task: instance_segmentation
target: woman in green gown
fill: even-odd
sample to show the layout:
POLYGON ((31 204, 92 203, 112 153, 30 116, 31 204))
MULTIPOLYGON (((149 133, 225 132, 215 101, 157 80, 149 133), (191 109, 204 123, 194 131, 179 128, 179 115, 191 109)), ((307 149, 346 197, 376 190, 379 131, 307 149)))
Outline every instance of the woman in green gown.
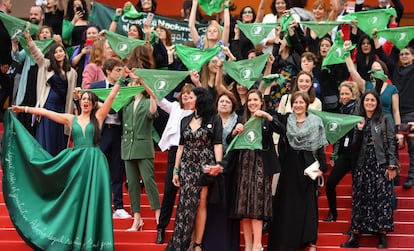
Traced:
POLYGON ((110 178, 107 161, 98 144, 101 126, 106 117, 119 90, 119 85, 115 85, 103 105, 98 109, 98 98, 94 93, 88 92, 83 93, 80 100, 81 114, 77 116, 70 114, 58 113, 41 108, 22 106, 11 106, 11 110, 16 113, 24 112, 46 117, 71 128, 74 147, 66 149, 54 157, 45 151, 20 123, 11 112, 7 112, 4 123, 5 130, 2 142, 3 194, 11 219, 17 230, 26 243, 36 250, 54 250, 58 251, 71 250, 114 250, 110 178))

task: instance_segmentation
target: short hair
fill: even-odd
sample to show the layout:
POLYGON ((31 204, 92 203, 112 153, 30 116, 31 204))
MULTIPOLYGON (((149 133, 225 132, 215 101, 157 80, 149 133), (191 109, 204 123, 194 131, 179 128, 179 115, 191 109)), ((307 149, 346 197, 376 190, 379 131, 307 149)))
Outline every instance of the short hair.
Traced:
POLYGON ((223 96, 227 96, 230 100, 232 104, 232 108, 231 113, 232 113, 236 110, 238 106, 238 102, 235 96, 232 92, 228 91, 226 91, 221 93, 217 96, 216 103, 216 108, 218 111, 218 107, 219 99, 223 96))
POLYGON ((303 58, 307 58, 306 59, 314 62, 315 63, 319 62, 317 60, 317 59, 316 55, 312 52, 304 52, 303 54, 302 52, 301 59, 303 58))
POLYGON ((313 3, 312 8, 315 9, 320 6, 324 9, 327 10, 327 8, 325 2, 322 0, 317 0, 313 3))
POLYGON ((193 84, 187 83, 183 85, 181 89, 179 94, 177 95, 177 99, 179 102, 181 108, 183 108, 184 104, 182 103, 182 99, 181 97, 183 93, 188 93, 192 91, 195 87, 193 84))
POLYGON ((293 93, 291 99, 291 105, 293 109, 293 105, 297 98, 302 97, 306 104, 306 106, 307 110, 309 106, 311 102, 310 103, 310 98, 308 94, 305 92, 300 91, 293 93))
POLYGON ((120 67, 124 66, 124 64, 121 60, 114 58, 110 58, 104 61, 102 68, 105 75, 107 75, 106 70, 111 71, 115 68, 114 67, 120 66, 120 67))

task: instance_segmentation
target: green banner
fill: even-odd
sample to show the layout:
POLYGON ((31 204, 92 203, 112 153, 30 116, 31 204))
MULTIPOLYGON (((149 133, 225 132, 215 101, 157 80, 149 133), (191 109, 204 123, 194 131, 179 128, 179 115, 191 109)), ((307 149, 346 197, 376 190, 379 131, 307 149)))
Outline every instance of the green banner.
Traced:
POLYGON ((257 117, 253 116, 244 124, 244 131, 236 135, 227 148, 226 155, 232 150, 240 149, 257 150, 255 149, 262 150, 262 118, 257 117))
POLYGON ((163 70, 141 69, 135 69, 135 74, 144 80, 144 81, 150 88, 154 93, 158 100, 162 99, 169 93, 177 87, 180 82, 184 80, 189 73, 188 71, 181 71, 163 70))
POLYGON ((221 49, 221 48, 217 46, 213 48, 207 48, 202 50, 195 48, 182 45, 175 45, 175 50, 177 55, 183 63, 187 68, 189 70, 195 70, 199 72, 201 71, 201 69, 205 63, 209 62, 221 49))
POLYGON ((241 60, 237 61, 226 61, 222 63, 227 73, 238 83, 250 89, 254 85, 255 81, 259 80, 261 77, 262 71, 268 59, 269 54, 263 54, 263 55, 250 59, 241 60))
POLYGON ((330 144, 333 144, 347 133, 359 122, 364 118, 359 116, 351 115, 336 113, 325 112, 314 110, 309 109, 308 111, 313 114, 321 118, 325 129, 327 139, 330 144))
POLYGON ((264 38, 266 38, 269 33, 279 25, 279 23, 246 23, 240 22, 238 19, 237 24, 240 29, 244 34, 255 46, 259 44, 264 38))
MULTIPOLYGON (((10 37, 12 36, 18 32, 22 32, 26 29, 26 25, 28 21, 20 19, 10 15, 8 15, 2 12, 0 12, 0 19, 3 23, 8 32, 8 33, 10 37)), ((34 24, 30 24, 30 34, 33 35, 41 28, 39 26, 34 24)))
POLYGON ((318 37, 321 38, 323 37, 335 27, 342 24, 348 24, 351 22, 349 21, 319 21, 321 22, 313 21, 302 21, 299 23, 306 27, 315 32, 318 37))
MULTIPOLYGON (((49 38, 51 39, 39 40, 34 40, 34 41, 36 45, 45 56, 47 52, 48 52, 50 48, 54 43, 55 42, 53 38, 49 38)), ((28 56, 29 55, 33 60, 33 57, 28 48, 27 42, 25 38, 22 36, 18 36, 18 40, 21 46, 28 56)))
POLYGON ((382 37, 393 43, 396 47, 400 50, 404 49, 413 38, 414 40, 414 26, 407 26, 403 27, 399 27, 390 29, 379 30, 377 34, 377 36, 382 37))
POLYGON ((129 38, 125 36, 112 32, 105 30, 105 38, 106 36, 108 42, 115 53, 123 59, 125 58, 132 53, 135 48, 139 45, 143 45, 145 44, 145 40, 133 39, 129 38))
POLYGON ((372 31, 375 27, 378 31, 379 30, 387 28, 388 23, 391 16, 397 16, 396 12, 394 8, 390 8, 386 9, 378 9, 356 12, 346 15, 342 18, 345 20, 351 20, 356 19, 358 22, 357 26, 365 33, 372 38, 372 31))
MULTIPOLYGON (((189 32, 188 22, 180 21, 170 18, 165 17, 158 15, 154 15, 152 26, 162 25, 172 31, 172 39, 174 44, 179 44, 191 41, 190 37, 189 32)), ((104 29, 108 29, 112 21, 112 19, 115 14, 115 8, 96 2, 94 2, 92 6, 90 17, 90 23, 98 26, 104 29)), ((143 14, 142 16, 135 18, 128 18, 124 13, 118 22, 117 26, 116 33, 126 36, 129 28, 131 24, 137 24, 143 27, 144 22, 148 14, 143 14)), ((200 35, 206 32, 207 25, 203 24, 197 24, 196 27, 200 35)))
MULTIPOLYGON (((323 58, 322 67, 324 70, 327 67, 325 66, 338 64, 345 63, 346 55, 346 54, 343 47, 344 43, 341 36, 339 32, 337 32, 336 35, 335 40, 331 48, 328 52, 324 59, 323 58)), ((356 46, 354 45, 348 50, 352 50, 356 46)))
POLYGON ((222 5, 224 0, 199 0, 198 2, 201 8, 208 16, 212 16, 213 13, 219 13, 221 10, 222 5))
MULTIPOLYGON (((143 86, 130 86, 126 87, 121 87, 120 90, 116 96, 112 105, 112 109, 117 112, 122 109, 122 107, 128 103, 134 96, 144 91, 145 90, 143 86)), ((105 100, 108 96, 112 89, 108 88, 96 88, 98 89, 93 89, 81 90, 84 91, 90 91, 96 94, 101 100, 105 100)))

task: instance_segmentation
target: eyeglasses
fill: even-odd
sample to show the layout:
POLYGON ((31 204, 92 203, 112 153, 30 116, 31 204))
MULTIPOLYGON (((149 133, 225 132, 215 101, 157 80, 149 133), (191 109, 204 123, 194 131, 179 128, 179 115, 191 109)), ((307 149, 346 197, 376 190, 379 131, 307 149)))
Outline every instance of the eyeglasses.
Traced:
POLYGON ((253 14, 253 11, 243 11, 242 14, 253 14))
POLYGON ((400 53, 399 56, 408 56, 412 54, 408 52, 407 52, 403 53, 400 53))

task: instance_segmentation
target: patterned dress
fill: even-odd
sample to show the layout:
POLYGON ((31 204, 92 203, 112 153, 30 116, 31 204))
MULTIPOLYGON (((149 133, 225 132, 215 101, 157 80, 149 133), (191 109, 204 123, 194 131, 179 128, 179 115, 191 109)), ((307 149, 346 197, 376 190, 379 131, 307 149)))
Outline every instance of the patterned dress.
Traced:
POLYGON ((365 154, 364 164, 361 166, 356 166, 353 176, 353 195, 352 218, 352 229, 362 232, 368 232, 393 231, 393 210, 391 205, 392 187, 392 182, 385 180, 387 179, 385 175, 386 167, 378 165, 371 133, 371 124, 367 119, 363 134, 368 136, 368 143, 365 154))
POLYGON ((168 245, 166 250, 182 251, 187 250, 190 244, 193 230, 195 217, 199 203, 201 188, 199 182, 202 172, 203 166, 215 163, 213 139, 210 137, 206 128, 202 126, 193 132, 191 128, 188 124, 183 131, 181 137, 183 138, 179 141, 184 142, 184 147, 181 159, 181 167, 179 175, 180 185, 180 192, 174 228, 174 232, 171 240, 168 245))

